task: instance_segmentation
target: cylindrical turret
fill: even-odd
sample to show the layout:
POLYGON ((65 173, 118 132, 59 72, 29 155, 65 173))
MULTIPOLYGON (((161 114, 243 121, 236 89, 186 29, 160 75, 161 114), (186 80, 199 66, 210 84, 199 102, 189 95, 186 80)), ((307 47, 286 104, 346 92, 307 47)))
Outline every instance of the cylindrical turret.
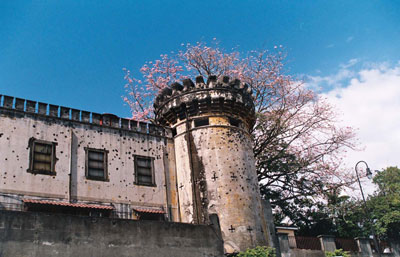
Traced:
POLYGON ((254 104, 249 86, 236 79, 232 80, 226 76, 210 76, 205 84, 202 76, 198 76, 194 84, 190 79, 183 80, 183 85, 176 83, 165 89, 157 96, 155 104, 156 121, 162 125, 173 128, 174 137, 180 214, 182 222, 201 224, 208 224, 209 215, 214 214, 218 215, 226 252, 230 253, 259 245, 266 245, 267 231, 263 216, 251 139, 249 132, 255 121, 254 104))

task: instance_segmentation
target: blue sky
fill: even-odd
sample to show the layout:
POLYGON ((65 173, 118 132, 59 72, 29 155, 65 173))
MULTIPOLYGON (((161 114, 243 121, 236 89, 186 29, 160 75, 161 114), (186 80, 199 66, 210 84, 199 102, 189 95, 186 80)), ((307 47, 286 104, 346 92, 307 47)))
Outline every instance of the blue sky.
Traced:
POLYGON ((114 113, 121 116, 129 116, 129 108, 123 104, 121 97, 124 93, 124 84, 122 68, 126 67, 133 72, 137 72, 144 62, 156 59, 162 54, 179 50, 181 43, 192 43, 202 40, 208 42, 215 37, 226 50, 238 46, 242 52, 263 48, 272 49, 274 45, 283 45, 288 52, 287 68, 290 74, 299 75, 325 76, 336 72, 340 65, 354 59, 370 62, 395 62, 400 59, 400 4, 394 1, 211 1, 28 1, 2 0, 0 4, 0 93, 92 111, 114 113))
POLYGON ((130 117, 129 108, 121 101, 124 91, 123 68, 127 68, 136 74, 145 62, 157 59, 162 54, 179 51, 182 43, 209 42, 215 37, 226 50, 237 46, 241 52, 283 45, 288 54, 286 67, 289 74, 307 79, 309 85, 319 89, 340 112, 343 126, 353 126, 358 132, 362 151, 348 152, 345 162, 351 169, 358 160, 366 160, 373 170, 400 164, 398 157, 400 138, 400 1, 369 0, 259 1, 159 1, 72 1, 34 1, 0 0, 0 94, 8 95, 101 113, 113 113, 123 117, 130 117))

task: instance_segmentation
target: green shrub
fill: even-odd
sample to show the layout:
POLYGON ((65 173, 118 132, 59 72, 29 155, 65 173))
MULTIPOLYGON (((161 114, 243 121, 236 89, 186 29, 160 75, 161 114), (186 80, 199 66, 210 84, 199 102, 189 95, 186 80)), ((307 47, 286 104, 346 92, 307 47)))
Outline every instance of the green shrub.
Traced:
POLYGON ((337 256, 350 257, 350 254, 342 249, 338 249, 333 252, 325 252, 326 257, 333 257, 337 256))
POLYGON ((247 249, 246 251, 242 252, 235 256, 238 257, 276 257, 275 250, 274 248, 257 246, 256 248, 252 249, 247 249))

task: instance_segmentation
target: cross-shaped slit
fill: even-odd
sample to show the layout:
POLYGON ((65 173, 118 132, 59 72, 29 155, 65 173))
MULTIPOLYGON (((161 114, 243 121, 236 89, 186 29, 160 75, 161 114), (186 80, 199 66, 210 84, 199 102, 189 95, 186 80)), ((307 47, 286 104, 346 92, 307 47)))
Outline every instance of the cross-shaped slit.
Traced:
POLYGON ((219 177, 217 177, 215 171, 212 178, 214 182, 215 181, 217 181, 215 180, 219 177))

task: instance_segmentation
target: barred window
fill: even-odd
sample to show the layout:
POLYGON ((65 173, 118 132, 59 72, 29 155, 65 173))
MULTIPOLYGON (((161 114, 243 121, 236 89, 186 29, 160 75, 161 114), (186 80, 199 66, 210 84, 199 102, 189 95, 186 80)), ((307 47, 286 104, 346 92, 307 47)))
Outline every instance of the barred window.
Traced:
POLYGON ((209 119, 207 118, 198 118, 200 119, 195 119, 194 122, 194 126, 197 127, 205 126, 209 125, 209 119))
POLYGON ((97 149, 85 148, 86 154, 86 178, 94 180, 101 180, 106 181, 108 180, 107 163, 107 155, 108 151, 101 149, 97 149))
POLYGON ((31 138, 29 143, 30 151, 29 167, 28 172, 39 174, 55 175, 55 163, 56 161, 55 150, 57 143, 53 142, 44 141, 31 138))
POLYGON ((229 122, 232 126, 239 127, 241 126, 241 122, 240 120, 235 118, 229 117, 229 122))
POLYGON ((135 183, 139 185, 154 186, 155 184, 154 173, 153 162, 153 158, 149 157, 139 156, 135 156, 135 183))

